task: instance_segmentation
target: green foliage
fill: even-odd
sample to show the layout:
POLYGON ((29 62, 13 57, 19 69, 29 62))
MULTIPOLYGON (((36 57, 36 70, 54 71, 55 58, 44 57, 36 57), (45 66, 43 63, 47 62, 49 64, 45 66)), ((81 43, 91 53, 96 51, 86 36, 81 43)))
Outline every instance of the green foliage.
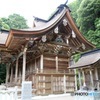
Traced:
POLYGON ((79 9, 77 11, 78 15, 77 13, 78 16, 77 21, 79 27, 80 25, 80 30, 85 34, 86 33, 90 30, 95 30, 95 25, 94 24, 95 18, 98 18, 99 16, 99 12, 100 12, 99 8, 100 6, 99 2, 100 0, 83 0, 80 5, 79 9))
POLYGON ((1 22, 0 26, 1 25, 0 27, 3 29, 9 29, 7 30, 14 29, 21 29, 28 28, 28 24, 27 26, 26 21, 24 18, 25 17, 23 17, 18 14, 12 14, 14 15, 9 15, 8 18, 1 18, 0 24, 1 22))
POLYGON ((100 18, 96 18, 95 22, 95 26, 96 30, 89 30, 87 33, 87 37, 92 43, 96 45, 97 48, 100 48, 100 18))
POLYGON ((6 65, 2 64, 0 64, 0 84, 3 83, 5 83, 6 73, 6 65))
POLYGON ((81 53, 80 53, 73 55, 73 58, 76 63, 79 59, 81 55, 81 53))
POLYGON ((10 29, 9 25, 8 25, 4 22, 3 21, 2 17, 0 20, 0 30, 3 29, 8 29, 9 30, 10 29))
POLYGON ((91 42, 98 48, 100 48, 100 0, 75 0, 73 3, 69 4, 69 8, 70 7, 72 11, 72 15, 80 30, 87 39, 91 42))
POLYGON ((75 0, 68 5, 71 10, 71 15, 72 15, 75 22, 76 24, 76 22, 77 16, 78 18, 76 11, 77 13, 77 8, 78 10, 80 3, 81 5, 82 0, 75 0))

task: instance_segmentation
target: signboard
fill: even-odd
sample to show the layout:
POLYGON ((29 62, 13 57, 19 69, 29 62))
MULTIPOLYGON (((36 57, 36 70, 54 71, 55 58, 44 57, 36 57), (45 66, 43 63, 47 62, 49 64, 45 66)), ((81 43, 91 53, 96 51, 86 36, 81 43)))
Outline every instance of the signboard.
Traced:
POLYGON ((22 82, 22 89, 21 100, 32 100, 32 82, 30 81, 24 81, 26 82, 22 82))

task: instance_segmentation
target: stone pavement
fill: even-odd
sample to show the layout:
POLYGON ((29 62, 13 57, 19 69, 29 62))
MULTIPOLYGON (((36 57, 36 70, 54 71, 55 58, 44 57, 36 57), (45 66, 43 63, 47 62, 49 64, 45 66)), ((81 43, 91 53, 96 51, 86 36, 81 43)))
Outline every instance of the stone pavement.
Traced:
MULTIPOLYGON (((70 96, 72 95, 68 93, 69 94, 64 94, 54 95, 42 96, 35 96, 31 99, 34 100, 74 100, 74 96, 70 96)), ((17 99, 20 100, 22 99, 17 99)))

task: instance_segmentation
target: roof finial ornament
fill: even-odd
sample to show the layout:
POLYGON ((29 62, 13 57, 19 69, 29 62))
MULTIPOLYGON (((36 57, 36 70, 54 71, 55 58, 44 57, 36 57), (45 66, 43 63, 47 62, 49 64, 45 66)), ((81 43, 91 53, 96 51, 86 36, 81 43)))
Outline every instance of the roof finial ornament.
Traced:
POLYGON ((65 6, 68 2, 68 0, 65 2, 65 6))

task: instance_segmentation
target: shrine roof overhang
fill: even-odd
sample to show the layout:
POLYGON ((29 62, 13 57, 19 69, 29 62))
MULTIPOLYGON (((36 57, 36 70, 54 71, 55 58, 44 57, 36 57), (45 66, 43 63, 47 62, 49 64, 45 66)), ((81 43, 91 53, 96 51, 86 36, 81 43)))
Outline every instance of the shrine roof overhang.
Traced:
POLYGON ((0 45, 0 49, 2 49, 4 51, 12 52, 16 51, 15 52, 22 48, 29 40, 33 40, 33 41, 37 40, 43 36, 48 34, 49 36, 50 34, 50 33, 54 32, 54 30, 57 26, 61 32, 65 34, 66 39, 70 37, 71 45, 73 45, 76 49, 80 49, 82 52, 83 51, 91 49, 95 48, 94 47, 94 45, 93 45, 85 39, 83 35, 80 32, 76 26, 70 14, 70 10, 68 9, 69 8, 63 5, 62 7, 58 8, 57 12, 53 15, 53 17, 43 25, 38 26, 34 27, 31 29, 11 29, 9 32, 9 34, 5 43, 6 44, 0 45), (74 32, 76 36, 76 38, 72 38, 72 32, 74 32), (63 25, 64 18, 66 20, 65 23, 67 20, 67 24, 65 25, 63 25), (83 46, 83 50, 82 47, 80 48, 80 46, 82 46, 83 46), (85 45, 85 49, 84 47, 85 45))
POLYGON ((2 49, 5 49, 5 45, 7 38, 9 34, 9 31, 7 30, 1 29, 0 32, 0 47, 2 47, 2 49))
MULTIPOLYGON (((57 25, 61 24, 61 23, 65 17, 66 21, 67 20, 68 25, 66 26, 60 25, 64 28, 62 29, 65 30, 68 28, 69 25, 71 31, 69 32, 73 31, 76 35, 77 38, 75 38, 85 45, 85 48, 86 50, 94 48, 94 44, 93 46, 89 41, 88 42, 80 32, 76 26, 70 14, 70 13, 69 9, 64 6, 63 5, 63 9, 58 13, 49 21, 43 25, 38 27, 38 26, 31 29, 19 29, 21 30, 12 29, 11 28, 10 33, 6 42, 5 46, 9 48, 12 44, 12 46, 14 48, 13 44, 14 45, 17 45, 15 46, 19 45, 21 46, 23 44, 27 42, 27 38, 34 38, 32 39, 40 37, 47 34, 48 33, 53 30, 54 30, 55 27, 57 27, 57 25)), ((67 36, 67 32, 65 32, 66 34, 67 36)))
POLYGON ((80 68, 84 68, 85 66, 85 68, 89 67, 93 64, 99 61, 99 65, 100 63, 100 49, 95 50, 91 51, 85 53, 81 55, 80 59, 76 62, 73 62, 75 61, 70 62, 70 64, 69 68, 73 69, 80 68))

